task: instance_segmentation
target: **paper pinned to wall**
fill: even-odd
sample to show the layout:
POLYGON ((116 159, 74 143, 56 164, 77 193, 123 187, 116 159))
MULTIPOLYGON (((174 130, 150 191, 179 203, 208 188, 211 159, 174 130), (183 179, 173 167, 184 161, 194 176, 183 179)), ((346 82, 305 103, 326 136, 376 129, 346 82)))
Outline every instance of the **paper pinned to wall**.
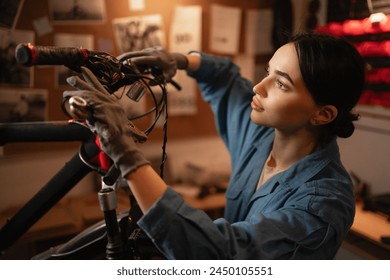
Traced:
POLYGON ((36 32, 38 36, 42 36, 50 33, 53 32, 53 28, 47 16, 43 16, 45 17, 36 18, 38 19, 33 20, 33 25, 36 32))
POLYGON ((255 57, 252 55, 248 55, 244 54, 242 55, 238 55, 234 57, 234 63, 238 65, 240 68, 241 75, 247 79, 254 83, 255 73, 255 57))
POLYGON ((201 42, 202 14, 202 10, 201 6, 177 6, 174 11, 173 21, 171 26, 169 42, 170 50, 176 52, 186 53, 191 50, 201 50, 201 42))
MULTIPOLYGON (((172 23, 170 30, 169 44, 171 52, 177 52, 185 54, 192 50, 201 50, 201 43, 202 14, 202 10, 201 6, 176 6, 172 23)), ((168 104, 168 111, 169 115, 195 115, 197 112, 197 97, 196 84, 195 80, 187 76, 184 71, 177 71, 174 80, 183 88, 180 91, 169 85, 168 104)))
POLYGON ((135 11, 141 11, 145 9, 145 0, 128 0, 130 10, 135 11))
POLYGON ((271 9, 262 9, 260 10, 248 10, 246 13, 246 38, 245 43, 246 49, 246 53, 250 55, 268 54, 273 52, 272 37, 273 13, 271 9))
POLYGON ((218 52, 228 54, 235 54, 239 52, 239 44, 242 12, 240 8, 230 7, 220 5, 212 4, 211 7, 211 19, 210 42, 210 50, 218 52))
POLYGON ((266 62, 262 63, 256 63, 255 58, 256 57, 252 55, 242 54, 243 55, 238 55, 234 57, 234 63, 238 65, 240 67, 241 75, 253 83, 253 85, 257 84, 258 83, 267 75, 266 68, 267 64, 266 62))
POLYGON ((185 115, 195 115, 197 112, 197 99, 196 84, 195 80, 187 76, 186 72, 182 71, 178 71, 173 79, 182 87, 182 90, 178 90, 169 84, 168 89, 168 112, 170 116, 185 115))

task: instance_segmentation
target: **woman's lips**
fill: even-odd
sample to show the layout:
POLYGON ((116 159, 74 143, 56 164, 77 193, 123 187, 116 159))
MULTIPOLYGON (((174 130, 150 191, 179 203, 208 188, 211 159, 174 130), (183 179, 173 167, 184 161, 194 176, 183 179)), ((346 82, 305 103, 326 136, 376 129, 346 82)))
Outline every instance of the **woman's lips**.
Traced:
POLYGON ((264 108, 262 108, 258 101, 257 101, 255 97, 253 97, 251 104, 251 106, 253 110, 261 112, 264 111, 264 108))

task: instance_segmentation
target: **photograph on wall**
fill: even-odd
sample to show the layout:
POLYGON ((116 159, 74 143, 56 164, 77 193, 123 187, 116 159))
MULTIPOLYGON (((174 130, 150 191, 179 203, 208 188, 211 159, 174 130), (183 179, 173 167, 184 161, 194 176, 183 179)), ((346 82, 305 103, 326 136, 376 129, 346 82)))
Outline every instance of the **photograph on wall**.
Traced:
POLYGON ((106 18, 106 9, 104 0, 72 0, 68 1, 60 0, 50 0, 49 5, 50 13, 53 23, 70 24, 86 24, 91 23, 91 24, 104 22, 106 18))
POLYGON ((0 29, 0 84, 21 87, 32 87, 33 81, 33 67, 26 67, 17 63, 15 57, 15 52, 16 46, 20 43, 34 43, 34 33, 31 31, 16 31, 18 30, 11 31, 4 29, 0 29))
MULTIPOLYGON (((89 34, 75 34, 57 33, 54 38, 54 45, 60 47, 82 47, 89 50, 94 50, 94 36, 89 34)), ((55 66, 56 78, 56 86, 60 88, 65 87, 70 87, 65 80, 70 76, 77 75, 79 74, 65 66, 61 65, 55 66)))
POLYGON ((47 98, 48 94, 47 90, 43 89, 0 89, 0 123, 13 122, 26 122, 43 121, 47 120, 47 98))
POLYGON ((14 29, 18 19, 24 0, 4 0, 0 1, 0 27, 2 27, 10 29, 14 29))
POLYGON ((118 48, 121 53, 136 51, 151 47, 160 46, 165 47, 164 35, 162 27, 162 17, 159 13, 154 15, 141 16, 121 18, 117 18, 113 20, 113 27, 116 41, 118 48))

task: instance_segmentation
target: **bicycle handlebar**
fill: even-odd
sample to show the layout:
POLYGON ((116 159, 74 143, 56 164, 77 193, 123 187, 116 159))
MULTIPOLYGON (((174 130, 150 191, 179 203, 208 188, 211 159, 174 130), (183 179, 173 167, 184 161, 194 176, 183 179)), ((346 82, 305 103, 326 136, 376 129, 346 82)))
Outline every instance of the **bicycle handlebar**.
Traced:
POLYGON ((52 122, 32 122, 10 123, 0 123, 0 146, 10 143, 17 142, 42 142, 65 141, 86 141, 94 134, 86 127, 73 122, 65 121, 54 121, 52 122))
MULTIPOLYGON (((106 89, 111 94, 126 85, 129 85, 143 78, 143 75, 133 63, 123 63, 115 57, 107 53, 98 51, 90 50, 84 48, 78 47, 37 46, 30 44, 26 44, 20 43, 15 50, 15 58, 18 63, 25 66, 44 65, 63 65, 81 74, 81 65, 92 71, 99 81, 106 89)), ((164 83, 163 80, 158 83, 164 83)))

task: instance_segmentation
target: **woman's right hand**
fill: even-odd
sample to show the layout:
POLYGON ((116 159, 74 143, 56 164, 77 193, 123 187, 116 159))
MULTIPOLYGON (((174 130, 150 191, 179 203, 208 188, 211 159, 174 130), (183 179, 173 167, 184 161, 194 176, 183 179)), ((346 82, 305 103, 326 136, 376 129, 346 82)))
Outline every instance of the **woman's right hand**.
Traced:
POLYGON ((168 52, 163 49, 158 47, 159 48, 148 48, 137 52, 133 52, 129 58, 131 62, 135 64, 139 69, 144 69, 151 68, 154 70, 160 71, 164 78, 165 82, 170 82, 178 69, 187 69, 188 65, 188 60, 186 56, 182 54, 178 53, 172 53, 168 52))

